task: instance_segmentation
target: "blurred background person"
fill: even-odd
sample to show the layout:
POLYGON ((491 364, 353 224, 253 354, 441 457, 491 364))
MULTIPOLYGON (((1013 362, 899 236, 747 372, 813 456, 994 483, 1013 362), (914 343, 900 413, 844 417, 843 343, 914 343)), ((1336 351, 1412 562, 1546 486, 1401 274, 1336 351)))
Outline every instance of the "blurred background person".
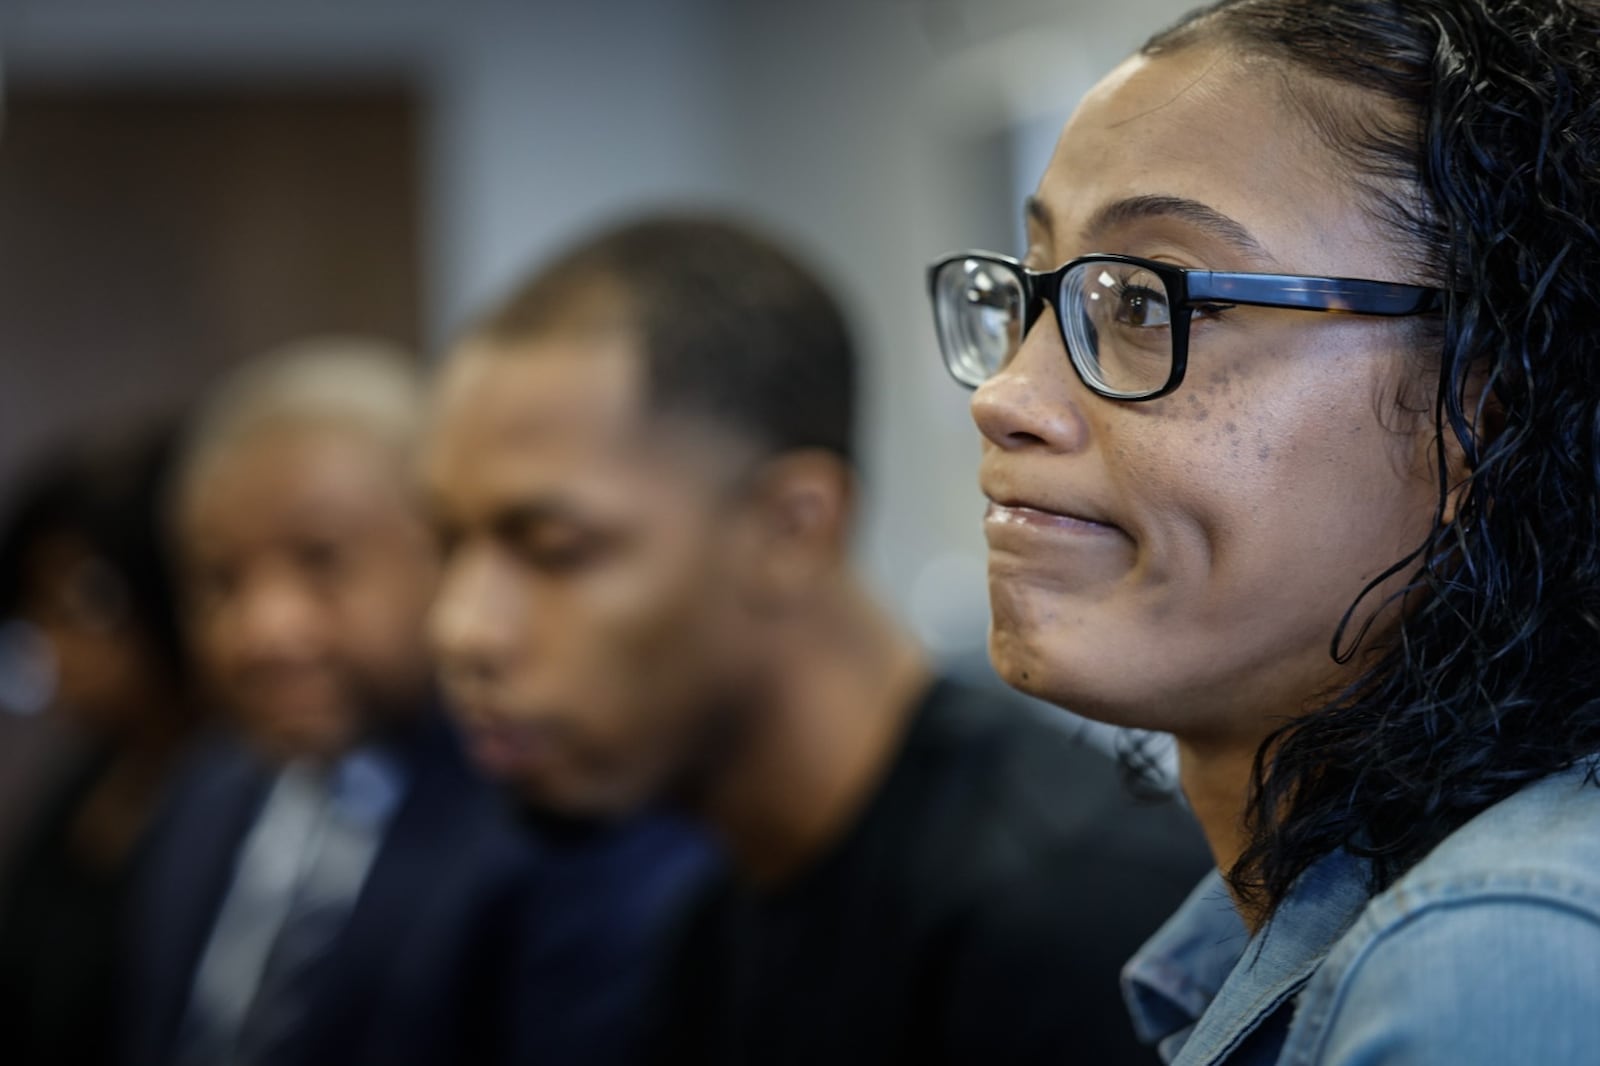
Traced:
POLYGON ((1118 1000, 1119 965, 1208 865, 1192 819, 1171 805, 1137 807, 1120 792, 1113 763, 1031 708, 936 675, 918 644, 865 592, 848 555, 857 498, 854 349, 839 307, 813 276, 779 248, 739 227, 711 220, 657 217, 586 241, 532 277, 470 329, 446 366, 425 458, 426 486, 447 556, 432 628, 446 684, 480 762, 546 808, 587 815, 630 811, 664 796, 713 826, 728 848, 729 867, 698 890, 664 956, 640 1056, 668 1063, 1128 1062, 1140 1054, 1118 1000))
POLYGON ((154 833, 132 914, 136 936, 128 962, 124 1061, 135 1064, 493 1063, 514 1044, 515 1006, 509 995, 522 908, 532 888, 532 853, 505 818, 496 797, 469 770, 433 694, 422 623, 437 573, 433 542, 417 511, 410 472, 421 394, 408 359, 375 343, 334 338, 266 356, 222 383, 203 406, 178 461, 173 502, 184 605, 198 668, 236 730, 215 740, 188 767, 154 833))
POLYGON ((7 699, 35 703, 64 723, 71 753, 35 804, 0 887, 0 1055, 8 1064, 82 1064, 110 1062, 123 911, 145 832, 169 775, 197 722, 164 545, 160 503, 174 434, 166 427, 69 448, 37 470, 18 496, 0 540, 0 641, 4 651, 7 699))

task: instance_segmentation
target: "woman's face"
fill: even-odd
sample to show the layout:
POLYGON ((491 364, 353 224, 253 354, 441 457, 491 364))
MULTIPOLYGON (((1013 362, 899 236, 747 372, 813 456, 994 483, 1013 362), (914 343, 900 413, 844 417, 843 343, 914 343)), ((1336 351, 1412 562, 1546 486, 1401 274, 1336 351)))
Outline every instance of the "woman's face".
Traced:
MULTIPOLYGON (((1343 677, 1328 651, 1337 623, 1364 586, 1422 540, 1436 507, 1429 408, 1434 391, 1408 344, 1415 328, 1405 320, 1238 307, 1194 320, 1186 380, 1175 393, 1155 401, 1130 403, 1103 400, 1084 387, 1072 369, 1053 315, 1041 315, 1010 364, 974 394, 973 415, 984 437, 980 485, 992 503, 985 524, 990 549, 991 655, 1003 678, 1020 689, 1105 721, 1170 730, 1192 741, 1258 739, 1276 716, 1300 710, 1343 677)), ((1041 270, 1094 251, 1132 254, 1186 267, 1418 281, 1403 253, 1368 215, 1340 160, 1282 98, 1280 74, 1216 49, 1196 48, 1159 58, 1131 58, 1094 88, 1068 123, 1029 211, 1028 265, 1041 270)))

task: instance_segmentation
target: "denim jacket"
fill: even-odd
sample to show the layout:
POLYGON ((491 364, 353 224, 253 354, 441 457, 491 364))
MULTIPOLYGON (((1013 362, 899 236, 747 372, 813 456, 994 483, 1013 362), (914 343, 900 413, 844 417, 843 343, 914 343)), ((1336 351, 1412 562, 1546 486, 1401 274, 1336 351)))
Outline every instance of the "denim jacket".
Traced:
POLYGON ((1386 891, 1369 898, 1365 864, 1342 852, 1326 856, 1302 875, 1271 919, 1252 939, 1232 905, 1220 876, 1214 870, 1124 969, 1124 990, 1138 1033, 1176 1066, 1447 1064, 1453 1066, 1600 1063, 1600 787, 1585 783, 1585 766, 1532 784, 1466 823, 1386 891))

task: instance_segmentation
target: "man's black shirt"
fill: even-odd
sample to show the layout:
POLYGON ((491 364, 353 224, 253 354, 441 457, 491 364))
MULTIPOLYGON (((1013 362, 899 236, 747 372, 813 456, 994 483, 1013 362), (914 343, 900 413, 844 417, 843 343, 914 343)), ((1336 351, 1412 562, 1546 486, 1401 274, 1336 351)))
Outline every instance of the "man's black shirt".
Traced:
POLYGON ((730 872, 712 880, 687 914, 661 980, 653 1021, 652 1058, 658 1063, 749 1064, 1121 1063, 1155 1061, 1134 1039, 1117 987, 1121 964, 1178 904, 1210 863, 1194 820, 1174 803, 1138 803, 1129 796, 1110 757, 1079 742, 1061 717, 1010 697, 941 680, 923 699, 888 772, 859 817, 822 859, 775 891, 753 890, 730 872))

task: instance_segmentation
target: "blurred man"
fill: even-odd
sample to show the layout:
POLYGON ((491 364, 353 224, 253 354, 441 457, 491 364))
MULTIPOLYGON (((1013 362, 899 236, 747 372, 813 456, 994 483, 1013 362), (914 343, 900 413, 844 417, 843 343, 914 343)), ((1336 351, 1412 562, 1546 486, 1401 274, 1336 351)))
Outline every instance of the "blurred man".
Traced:
POLYGON ((128 1014, 129 1062, 150 1066, 488 1063, 525 1061, 538 1006, 528 1002, 526 918, 537 904, 541 921, 561 919, 531 840, 506 818, 499 797, 473 774, 433 696, 423 621, 437 578, 437 550, 416 504, 413 469, 421 390, 402 359, 354 342, 330 342, 268 358, 237 373, 206 405, 181 460, 173 500, 186 608, 197 661, 242 737, 208 752, 179 787, 149 855, 141 889, 128 1014))
POLYGON ((846 558, 855 503, 854 354, 840 311, 817 282, 776 247, 715 221, 658 220, 623 228, 577 249, 536 276, 472 329, 447 366, 425 461, 426 481, 448 554, 432 625, 446 680, 480 761, 548 808, 585 815, 625 811, 666 796, 717 828, 733 867, 698 895, 665 968, 645 1047, 659 1062, 711 1063, 1134 1062, 1139 1052, 1121 1016, 1116 969, 1209 862, 1187 818, 1170 809, 1134 810, 1120 800, 1109 763, 1019 705, 934 677, 921 651, 866 594, 846 558))

